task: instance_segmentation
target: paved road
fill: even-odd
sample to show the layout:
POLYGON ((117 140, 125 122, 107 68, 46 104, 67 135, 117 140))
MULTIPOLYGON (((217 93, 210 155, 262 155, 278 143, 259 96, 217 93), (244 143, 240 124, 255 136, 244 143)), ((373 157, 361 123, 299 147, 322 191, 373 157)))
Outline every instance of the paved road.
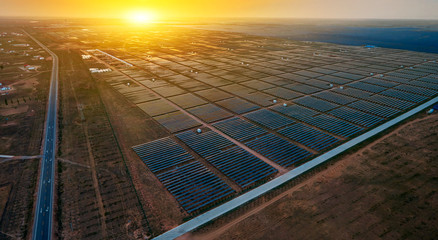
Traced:
POLYGON ((46 120, 45 133, 43 147, 43 157, 41 163, 40 174, 39 179, 37 201, 35 211, 32 235, 32 239, 36 240, 37 239, 52 239, 53 213, 55 167, 55 158, 57 122, 57 107, 58 85, 58 57, 44 45, 26 32, 25 32, 28 36, 44 49, 52 56, 53 60, 49 97, 46 120))
POLYGON ((430 106, 438 101, 438 97, 435 98, 377 127, 343 144, 302 165, 292 170, 287 173, 276 178, 252 190, 217 207, 186 222, 170 230, 153 239, 162 240, 174 239, 198 228, 219 217, 256 198, 285 183, 322 163, 327 161, 354 146, 370 138, 395 125, 430 106))

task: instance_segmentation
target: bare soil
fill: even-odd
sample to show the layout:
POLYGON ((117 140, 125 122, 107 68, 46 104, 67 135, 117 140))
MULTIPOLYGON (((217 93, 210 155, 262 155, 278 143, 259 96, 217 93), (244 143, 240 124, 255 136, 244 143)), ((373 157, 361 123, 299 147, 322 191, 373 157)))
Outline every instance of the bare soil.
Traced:
MULTIPOLYGON (((14 91, 2 91, 0 98, 0 154, 22 156, 40 155, 43 132, 50 75, 51 62, 32 63, 31 56, 26 56, 22 53, 8 54, 2 51, 0 55, 0 63, 3 67, 0 71, 0 82, 2 86, 11 87, 14 91), (41 65, 40 71, 24 72, 18 68, 24 64, 41 65)), ((28 239, 31 232, 33 207, 39 162, 38 156, 34 159, 22 160, 15 158, 0 163, 0 239, 28 239)), ((20 42, 26 42, 33 46, 35 52, 40 51, 33 42, 25 36, 19 37, 10 35, 2 37, 3 47, 8 50, 13 48, 4 43, 8 40, 12 40, 20 42)), ((0 32, 19 32, 19 29, 2 27, 0 32)))
POLYGON ((0 172, 0 186, 2 186, 0 190, 0 211, 2 211, 0 223, 0 239, 25 239, 29 237, 31 232, 32 218, 34 195, 33 195, 36 184, 37 176, 37 172, 39 161, 38 159, 31 159, 27 160, 13 160, 1 163, 0 172))
POLYGON ((118 146, 118 141, 113 132, 112 124, 108 117, 106 108, 101 99, 97 84, 84 65, 78 52, 74 50, 60 50, 56 52, 60 59, 60 91, 61 95, 60 110, 60 143, 58 167, 57 236, 61 239, 142 239, 150 235, 150 231, 135 189, 130 180, 130 174, 125 167, 124 158, 118 146))
POLYGON ((7 184, 0 186, 0 216, 2 216, 8 200, 9 198, 11 188, 11 184, 7 184))

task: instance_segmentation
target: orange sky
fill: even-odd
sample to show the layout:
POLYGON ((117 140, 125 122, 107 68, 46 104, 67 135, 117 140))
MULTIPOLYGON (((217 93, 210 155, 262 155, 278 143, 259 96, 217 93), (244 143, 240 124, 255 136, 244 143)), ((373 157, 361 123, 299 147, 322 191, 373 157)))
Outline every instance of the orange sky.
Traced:
POLYGON ((91 0, 0 0, 0 16, 9 16, 78 17, 113 17, 118 18, 125 17, 129 12, 141 10, 150 12, 162 19, 185 17, 259 17, 282 18, 397 18, 420 19, 438 19, 438 0, 370 0, 366 1, 360 0, 179 0, 99 0, 95 1, 91 0))

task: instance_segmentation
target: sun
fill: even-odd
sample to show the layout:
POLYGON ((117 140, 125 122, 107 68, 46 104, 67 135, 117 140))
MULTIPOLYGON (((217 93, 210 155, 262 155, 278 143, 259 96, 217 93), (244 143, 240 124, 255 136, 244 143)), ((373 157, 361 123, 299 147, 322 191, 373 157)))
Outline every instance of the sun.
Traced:
POLYGON ((140 25, 153 23, 156 19, 154 14, 150 12, 142 11, 140 12, 132 12, 128 14, 127 15, 127 19, 131 24, 135 24, 140 25))

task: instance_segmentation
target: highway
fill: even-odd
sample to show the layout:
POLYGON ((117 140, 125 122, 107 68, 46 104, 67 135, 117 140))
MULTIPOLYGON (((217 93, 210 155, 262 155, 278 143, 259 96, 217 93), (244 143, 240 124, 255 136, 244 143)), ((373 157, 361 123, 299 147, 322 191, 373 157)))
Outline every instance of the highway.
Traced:
POLYGON ((40 173, 38 187, 38 191, 32 234, 32 239, 36 240, 45 239, 52 239, 54 191, 55 167, 55 157, 57 130, 57 108, 58 86, 58 57, 44 45, 25 31, 24 31, 29 37, 49 53, 52 57, 53 61, 48 103, 47 110, 46 121, 43 145, 43 155, 40 167, 40 173))

